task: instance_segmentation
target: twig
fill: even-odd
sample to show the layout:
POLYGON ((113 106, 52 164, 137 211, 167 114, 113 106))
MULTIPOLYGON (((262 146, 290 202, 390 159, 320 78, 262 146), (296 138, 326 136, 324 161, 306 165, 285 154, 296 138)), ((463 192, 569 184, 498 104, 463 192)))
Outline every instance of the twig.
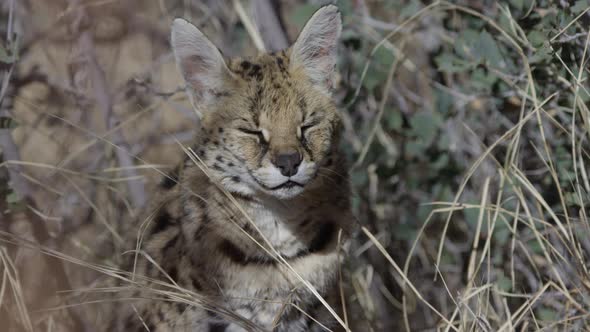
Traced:
POLYGON ((357 168, 361 166, 368 151, 373 141, 378 128, 379 128, 381 119, 384 113, 385 108, 390 91, 392 80, 398 65, 401 59, 397 56, 390 68, 385 85, 383 90, 383 94, 381 102, 379 106, 379 110, 374 122, 372 129, 361 151, 357 160, 353 166, 353 169, 357 168))
POLYGON ((233 2, 234 8, 236 11, 248 33, 252 39, 258 51, 265 52, 266 50, 264 43, 261 37, 259 32, 256 27, 248 16, 240 0, 234 0, 233 2))
POLYGON ((278 13, 269 0, 253 0, 251 3, 251 11, 254 22, 265 46, 268 52, 273 52, 288 48, 288 39, 281 23, 279 11, 278 13))
MULTIPOLYGON (((90 73, 90 77, 95 94, 95 99, 102 113, 108 131, 113 128, 117 121, 116 117, 113 113, 113 98, 108 88, 104 71, 100 66, 97 60, 93 39, 92 31, 85 26, 79 37, 79 46, 88 69, 90 73)), ((137 173, 133 167, 134 164, 126 143, 126 142, 120 130, 113 133, 113 139, 121 148, 115 150, 118 161, 123 170, 124 176, 134 180, 138 177, 137 173)), ((143 184, 139 181, 129 180, 127 184, 130 196, 136 208, 142 207, 147 201, 143 184)), ((76 29, 80 29, 83 21, 90 19, 84 8, 80 6, 78 10, 79 17, 74 24, 76 29)), ((78 0, 71 0, 71 4, 75 6, 79 6, 78 0)))

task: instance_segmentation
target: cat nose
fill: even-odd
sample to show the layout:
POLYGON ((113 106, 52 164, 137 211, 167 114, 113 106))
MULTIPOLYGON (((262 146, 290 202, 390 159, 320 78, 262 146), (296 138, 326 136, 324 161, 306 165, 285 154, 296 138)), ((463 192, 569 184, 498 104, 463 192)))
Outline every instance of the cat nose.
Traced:
POLYGON ((276 159, 274 163, 276 167, 280 169, 281 174, 285 176, 292 176, 297 173, 298 167, 301 163, 302 159, 300 153, 296 151, 290 151, 286 153, 279 153, 276 157, 276 159))

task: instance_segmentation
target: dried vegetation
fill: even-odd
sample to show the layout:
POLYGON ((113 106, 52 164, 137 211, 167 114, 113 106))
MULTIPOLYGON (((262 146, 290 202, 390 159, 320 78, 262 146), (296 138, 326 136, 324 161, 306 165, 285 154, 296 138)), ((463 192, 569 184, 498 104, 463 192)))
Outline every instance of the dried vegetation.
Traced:
MULTIPOLYGON (((590 114, 589 71, 590 3, 586 1, 513 0, 501 1, 338 0, 345 23, 339 61, 340 74, 336 96, 346 124, 345 149, 351 162, 354 207, 359 226, 340 280, 346 313, 340 321, 352 331, 436 330, 441 331, 590 330, 590 114)), ((136 213, 148 199, 154 184, 184 156, 183 144, 190 144, 196 117, 183 91, 168 45, 169 25, 174 17, 186 17, 204 30, 226 55, 255 54, 256 48, 279 49, 294 39, 308 16, 325 1, 276 1, 152 0, 2 0, 1 5, 0 100, 0 327, 8 331, 90 330, 102 324, 99 306, 107 304, 123 288, 102 288, 101 281, 108 277, 123 280, 124 288, 145 287, 132 276, 116 271, 112 253, 121 248, 120 221, 136 213)), ((153 297, 207 307, 198 297, 172 284, 153 289, 153 297)))

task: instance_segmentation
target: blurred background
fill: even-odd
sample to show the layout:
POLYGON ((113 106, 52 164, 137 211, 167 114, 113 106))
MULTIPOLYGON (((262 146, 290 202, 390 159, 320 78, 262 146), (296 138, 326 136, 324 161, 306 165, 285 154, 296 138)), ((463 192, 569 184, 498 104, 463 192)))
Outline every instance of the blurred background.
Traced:
POLYGON ((91 315, 100 300, 97 282, 113 271, 122 221, 140 212, 164 172, 169 173, 183 157, 180 144, 190 144, 197 118, 186 97, 168 44, 171 20, 182 16, 196 25, 228 56, 253 56, 261 47, 275 51, 292 43, 305 22, 319 6, 334 2, 341 9, 344 25, 339 52, 336 100, 345 124, 343 148, 350 163, 354 211, 359 223, 346 265, 341 267, 347 320, 352 331, 558 331, 590 330, 590 166, 589 55, 590 1, 509 0, 503 1, 340 0, 253 0, 247 1, 187 0, 1 0, 0 27, 0 331, 91 330, 101 322, 101 315, 91 315))

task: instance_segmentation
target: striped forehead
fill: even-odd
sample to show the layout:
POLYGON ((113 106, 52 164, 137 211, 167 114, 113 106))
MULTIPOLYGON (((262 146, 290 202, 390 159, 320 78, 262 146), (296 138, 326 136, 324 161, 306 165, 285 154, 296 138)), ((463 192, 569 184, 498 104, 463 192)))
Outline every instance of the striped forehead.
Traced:
POLYGON ((288 80, 290 75, 288 69, 289 59, 284 50, 283 52, 268 54, 262 54, 255 57, 239 59, 232 59, 230 65, 230 69, 236 74, 246 81, 254 81, 258 82, 269 81, 275 81, 288 80))
POLYGON ((229 67, 236 74, 247 83, 251 92, 249 111, 257 119, 262 115, 270 120, 277 120, 289 115, 292 119, 300 119, 306 111, 307 105, 304 94, 294 81, 289 71, 289 57, 283 52, 273 54, 264 54, 255 58, 237 59, 232 60, 229 67))

